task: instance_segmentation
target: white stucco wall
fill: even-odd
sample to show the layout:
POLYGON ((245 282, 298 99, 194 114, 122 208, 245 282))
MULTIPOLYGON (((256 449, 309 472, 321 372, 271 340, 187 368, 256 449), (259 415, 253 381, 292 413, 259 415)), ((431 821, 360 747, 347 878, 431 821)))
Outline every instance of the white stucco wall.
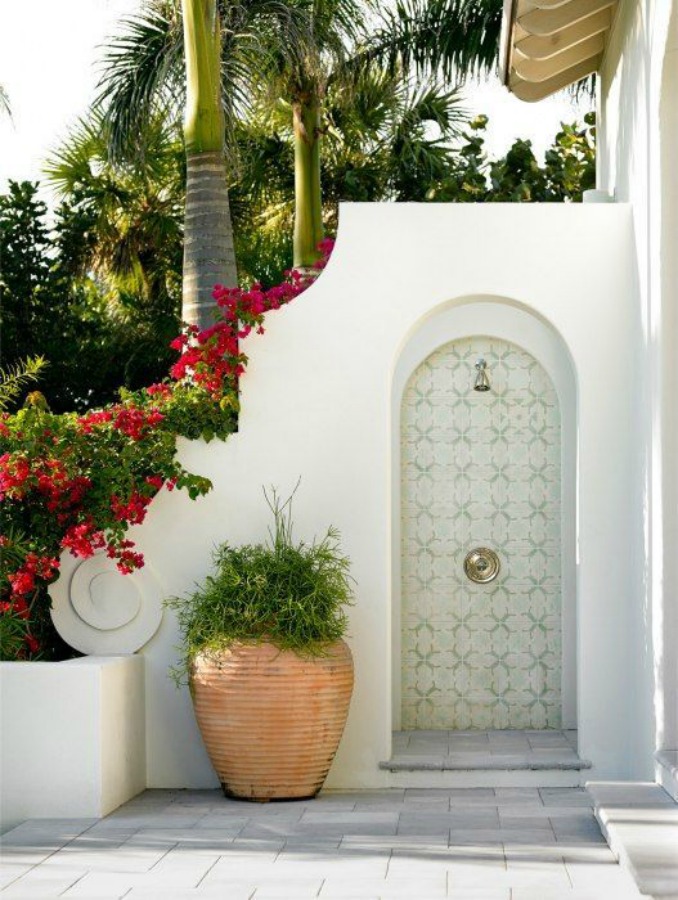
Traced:
POLYGON ((0 727, 2 738, 0 761, 0 832, 30 818, 92 818, 104 816, 145 788, 145 758, 144 665, 140 656, 122 657, 87 657, 59 663, 13 662, 0 664, 0 727))
MULTIPOLYGON (((393 504, 394 426, 393 378, 427 323, 436 322, 441 345, 458 337, 492 331, 474 313, 474 303, 515 310, 546 327, 569 354, 577 390, 578 447, 576 533, 578 708, 581 754, 593 760, 595 777, 648 776, 634 745, 637 724, 646 714, 634 679, 647 634, 638 627, 643 598, 642 460, 638 422, 638 374, 642 337, 630 209, 623 205, 402 205, 350 205, 342 208, 340 234, 333 258, 317 284, 290 306, 268 317, 266 336, 248 339, 249 370, 243 381, 241 431, 224 444, 183 443, 180 454, 188 467, 213 479, 216 488, 208 497, 193 504, 180 492, 164 493, 152 504, 146 524, 134 534, 168 594, 181 594, 208 571, 213 544, 262 540, 269 520, 260 487, 273 484, 286 493, 302 477, 295 503, 296 534, 307 539, 334 523, 341 531, 357 583, 350 638, 356 662, 356 687, 346 732, 328 782, 331 787, 387 785, 389 774, 377 770, 378 762, 390 756, 392 680, 393 531, 399 511, 393 504), (446 324, 449 312, 462 306, 468 311, 463 328, 446 324)), ((187 690, 177 691, 166 675, 177 641, 176 624, 167 612, 160 629, 145 648, 148 782, 151 787, 216 785, 196 730, 187 690)))
POLYGON ((678 747, 678 656, 676 637, 678 630, 678 557, 675 551, 678 535, 678 424, 674 405, 678 378, 675 363, 675 348, 678 337, 678 168, 678 3, 674 0, 622 0, 601 73, 599 101, 599 186, 632 205, 639 277, 641 340, 639 363, 642 380, 645 485, 644 526, 648 562, 644 602, 635 625, 647 635, 637 662, 636 689, 641 697, 642 718, 638 722, 636 751, 643 760, 656 748, 678 747))

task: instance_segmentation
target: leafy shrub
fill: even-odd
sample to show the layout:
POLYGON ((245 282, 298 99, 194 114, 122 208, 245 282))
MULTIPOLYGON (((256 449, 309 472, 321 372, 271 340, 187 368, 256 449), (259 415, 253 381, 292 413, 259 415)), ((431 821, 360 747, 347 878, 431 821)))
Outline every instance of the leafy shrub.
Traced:
POLYGON ((340 551, 338 531, 330 527, 321 541, 294 543, 292 535, 291 497, 282 504, 274 491, 271 500, 265 495, 274 516, 274 526, 268 543, 233 547, 226 543, 216 550, 214 556, 216 571, 187 598, 173 598, 166 603, 177 611, 184 644, 183 661, 173 674, 180 681, 186 678, 195 655, 201 652, 217 652, 236 641, 253 642, 268 641, 279 647, 310 655, 322 654, 327 645, 339 639, 346 632, 347 620, 344 607, 352 602, 348 559, 340 551))

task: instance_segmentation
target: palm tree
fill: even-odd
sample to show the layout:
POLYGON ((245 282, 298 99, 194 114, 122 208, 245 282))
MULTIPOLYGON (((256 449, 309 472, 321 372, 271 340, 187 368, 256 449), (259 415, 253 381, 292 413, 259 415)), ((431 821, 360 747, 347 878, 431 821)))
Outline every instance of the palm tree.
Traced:
POLYGON ((112 303, 117 303, 113 296, 136 296, 143 307, 159 306, 176 321, 179 310, 174 308, 177 297, 176 273, 180 266, 182 242, 182 211, 185 185, 183 171, 183 148, 178 130, 158 117, 147 123, 143 137, 146 154, 144 159, 134 164, 112 164, 108 158, 107 132, 100 113, 94 112, 89 119, 79 121, 63 144, 49 156, 43 170, 49 182, 66 203, 67 209, 61 212, 72 223, 77 215, 82 226, 77 253, 69 253, 75 276, 93 274, 108 291, 112 303))
MULTIPOLYGON (((321 221, 333 232, 336 228, 338 201, 424 200, 432 188, 449 174, 453 152, 451 144, 467 117, 460 106, 459 92, 443 88, 434 78, 417 82, 372 66, 360 73, 349 92, 338 82, 331 82, 324 100, 323 150, 319 180, 323 186, 321 221)), ((267 277, 287 248, 279 238, 291 232, 300 207, 291 176, 298 137, 289 102, 262 97, 251 115, 237 127, 241 161, 238 180, 231 189, 238 226, 238 255, 250 275, 267 277), (257 260, 255 255, 262 251, 267 260, 257 260)))
POLYGON ((261 49, 271 44, 270 35, 282 32, 290 42, 290 53, 295 46, 293 21, 286 6, 276 0, 243 0, 230 3, 221 0, 167 0, 154 0, 142 15, 125 20, 123 33, 111 41, 106 59, 107 68, 99 101, 106 111, 104 120, 112 159, 144 159, 148 152, 142 140, 147 122, 161 111, 178 117, 179 109, 184 110, 184 139, 186 158, 186 201, 184 223, 184 253, 182 303, 182 319, 206 329, 212 322, 212 292, 215 282, 234 287, 238 283, 227 188, 225 157, 227 127, 233 119, 233 108, 241 101, 249 72, 256 66, 261 49))
POLYGON ((326 98, 331 91, 355 97, 364 83, 364 73, 375 68, 400 77, 401 82, 410 73, 418 75, 440 71, 448 80, 454 76, 460 81, 468 74, 488 69, 496 58, 501 22, 501 0, 418 0, 399 0, 392 9, 359 0, 300 0, 309 17, 308 39, 297 65, 287 65, 279 71, 263 72, 274 91, 289 102, 292 111, 295 143, 295 186, 294 263, 302 268, 312 265, 317 257, 317 247, 323 236, 320 144, 327 125, 322 116, 326 98))
POLYGON ((220 281, 231 286, 238 284, 224 161, 224 120, 221 99, 220 71, 221 53, 220 21, 215 0, 182 0, 186 81, 184 136, 186 152, 187 185, 184 230, 183 301, 182 313, 185 320, 205 328, 210 324, 209 317, 213 305, 211 294, 214 284, 220 281))
POLYGON ((147 124, 143 139, 146 155, 134 164, 112 164, 108 157, 107 134, 100 115, 95 112, 72 129, 66 141, 47 159, 43 172, 63 201, 57 211, 55 226, 59 251, 59 268, 68 283, 81 288, 92 306, 91 315, 109 329, 111 342, 116 344, 115 372, 124 365, 122 384, 143 384, 145 376, 156 381, 174 360, 167 346, 180 329, 185 166, 180 129, 157 117, 147 124))
POLYGON ((461 81, 466 74, 487 69, 496 59, 501 19, 501 3, 494 0, 402 0, 392 9, 383 10, 383 4, 352 0, 290 0, 305 16, 307 25, 301 52, 292 60, 271 55, 266 58, 273 65, 258 70, 258 78, 273 96, 285 100, 290 107, 294 139, 295 202, 294 231, 294 265, 301 268, 310 267, 317 258, 317 248, 324 235, 321 178, 321 141, 327 125, 325 113, 326 99, 331 91, 355 97, 364 84, 365 71, 386 69, 391 76, 399 75, 401 79, 408 74, 441 71, 449 78, 455 73, 461 81))
MULTIPOLYGON (((342 85, 348 92, 365 69, 374 65, 404 73, 440 70, 446 77, 487 70, 497 58, 502 0, 399 0, 391 10, 373 0, 235 0, 183 0, 183 11, 174 0, 152 0, 149 8, 139 17, 126 21, 125 32, 110 43, 101 97, 110 126, 112 152, 144 152, 134 139, 142 130, 139 123, 160 106, 171 113, 186 99, 187 156, 209 157, 210 180, 204 182, 217 198, 214 207, 226 221, 225 192, 217 185, 224 171, 217 159, 228 146, 234 117, 245 109, 254 82, 289 103, 294 134, 295 205, 294 264, 310 267, 317 257, 316 247, 323 235, 320 142, 324 129, 323 108, 330 85, 342 85), (186 94, 181 71, 183 50, 180 35, 182 11, 185 20, 186 94), (221 98, 215 94, 219 42, 221 46, 221 98), (217 148, 219 120, 228 139, 217 148), (220 102, 225 116, 220 120, 220 102)), ((197 251, 187 216, 185 237, 191 258, 183 280, 185 313, 204 315, 214 281, 218 273, 197 251), (193 299, 192 282, 202 270, 206 275, 199 285, 199 300, 193 299)), ((195 210, 196 185, 189 167, 187 210, 195 210)), ((222 230, 231 262, 228 281, 235 282, 232 242, 222 230)))

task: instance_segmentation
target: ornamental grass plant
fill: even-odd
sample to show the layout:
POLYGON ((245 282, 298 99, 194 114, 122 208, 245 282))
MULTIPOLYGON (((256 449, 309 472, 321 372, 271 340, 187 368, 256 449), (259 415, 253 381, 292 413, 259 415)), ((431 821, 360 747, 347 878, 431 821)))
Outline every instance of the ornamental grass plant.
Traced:
POLYGON ((292 650, 301 655, 318 656, 345 634, 347 627, 346 607, 353 602, 349 560, 341 551, 338 531, 330 526, 323 538, 310 543, 294 542, 291 510, 294 493, 283 503, 274 489, 270 496, 263 490, 274 520, 267 543, 237 547, 224 543, 214 553, 215 570, 189 597, 169 599, 165 604, 176 610, 183 639, 182 660, 172 673, 178 682, 187 681, 196 654, 218 657, 220 652, 236 642, 254 643, 269 642, 283 650, 292 650))

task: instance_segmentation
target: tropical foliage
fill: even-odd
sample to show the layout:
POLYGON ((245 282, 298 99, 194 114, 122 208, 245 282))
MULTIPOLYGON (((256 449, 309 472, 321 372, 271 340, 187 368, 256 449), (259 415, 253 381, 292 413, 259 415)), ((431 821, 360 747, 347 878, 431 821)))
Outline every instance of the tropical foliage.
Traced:
POLYGON ((528 140, 516 140, 505 156, 497 159, 489 159, 484 149, 484 135, 488 117, 478 116, 470 124, 460 151, 452 160, 448 170, 438 182, 429 186, 426 200, 460 202, 580 202, 585 190, 595 188, 595 114, 589 113, 584 118, 583 126, 563 124, 552 145, 546 152, 544 164, 540 165, 528 140))
MULTIPOLYGON (((255 329, 262 334, 264 313, 281 307, 302 292, 314 280, 293 271, 286 282, 266 291, 254 284, 250 290, 219 288, 215 293, 221 315, 212 327, 201 332, 193 325, 173 342, 180 355, 168 379, 135 392, 122 391, 119 402, 82 414, 49 412, 41 394, 33 392, 18 413, 0 413, 0 499, 3 504, 0 573, 0 659, 55 657, 62 651, 49 619, 48 585, 58 576, 62 551, 86 558, 103 549, 124 574, 144 564, 127 533, 130 526, 142 524, 151 501, 161 489, 184 488, 193 499, 209 491, 210 481, 187 471, 176 459, 176 437, 225 439, 234 428, 239 381, 248 362, 241 343, 255 329)), ((0 396, 13 401, 21 387, 39 374, 41 362, 32 361, 7 373, 0 396)))
MULTIPOLYGON (((0 281, 4 365, 11 365, 28 356, 43 356, 50 364, 41 377, 41 389, 52 411, 83 410, 114 401, 121 386, 134 391, 162 379, 174 359, 168 345, 180 328, 182 244, 183 150, 178 132, 155 124, 146 139, 150 150, 146 166, 110 162, 96 121, 81 124, 47 164, 48 176, 64 197, 50 228, 46 206, 38 198, 36 184, 12 184, 0 201, 0 252, 4 261, 0 281)), ((322 173, 325 194, 323 217, 330 234, 336 230, 338 202, 398 200, 472 202, 520 201, 576 201, 595 181, 595 125, 590 115, 583 126, 564 125, 540 164, 528 141, 516 141, 504 156, 491 159, 485 150, 486 117, 476 117, 458 137, 464 121, 456 94, 426 82, 415 91, 398 79, 370 74, 352 102, 331 92, 327 100, 328 124, 322 173)), ((277 284, 292 263, 292 225, 294 212, 293 139, 285 103, 263 104, 236 131, 241 164, 230 186, 236 249, 243 283, 277 284)))
POLYGON ((50 364, 40 382, 52 410, 58 412, 100 405, 113 399, 119 387, 138 388, 162 378, 172 359, 168 344, 179 329, 179 297, 177 285, 181 264, 180 213, 172 223, 172 211, 162 212, 154 188, 137 181, 134 189, 124 184, 127 177, 97 169, 95 157, 91 160, 92 169, 68 192, 68 200, 57 209, 50 224, 47 206, 38 197, 38 184, 10 182, 6 195, 0 195, 0 291, 3 364, 11 365, 28 356, 44 356, 50 364))
MULTIPOLYGON (((174 118, 188 101, 187 126, 195 119, 193 88, 199 77, 192 56, 195 44, 187 36, 202 28, 204 66, 215 68, 212 53, 221 34, 221 99, 225 114, 226 148, 234 147, 229 137, 247 109, 262 95, 286 104, 294 147, 294 264, 309 266, 317 256, 316 247, 324 235, 321 183, 321 140, 326 131, 326 100, 332 91, 350 98, 366 72, 383 72, 406 79, 410 74, 441 71, 448 77, 488 68, 496 58, 501 14, 499 0, 403 0, 390 7, 364 0, 243 0, 232 4, 214 0, 184 0, 182 7, 186 43, 182 38, 182 9, 173 0, 153 0, 141 15, 125 21, 121 33, 110 42, 100 100, 106 111, 112 153, 136 156, 143 152, 144 123, 159 112, 174 118), (188 79, 183 80, 181 69, 185 47, 188 79)), ((213 120, 216 112, 204 113, 204 121, 213 120)), ((214 101, 214 87, 204 95, 214 101)), ((207 71, 202 81, 213 83, 207 71)))
MULTIPOLYGON (((321 173, 324 198, 321 217, 329 234, 336 233, 339 201, 424 200, 427 188, 445 173, 465 117, 457 91, 444 89, 434 81, 425 81, 417 88, 397 76, 374 70, 363 73, 351 95, 332 86, 325 101, 326 122, 321 173)), ((296 204, 293 165, 295 146, 289 103, 261 98, 249 117, 238 127, 236 138, 240 161, 237 178, 230 187, 239 265, 244 276, 257 278, 269 283, 276 280, 279 271, 292 264, 292 240, 296 204)))

